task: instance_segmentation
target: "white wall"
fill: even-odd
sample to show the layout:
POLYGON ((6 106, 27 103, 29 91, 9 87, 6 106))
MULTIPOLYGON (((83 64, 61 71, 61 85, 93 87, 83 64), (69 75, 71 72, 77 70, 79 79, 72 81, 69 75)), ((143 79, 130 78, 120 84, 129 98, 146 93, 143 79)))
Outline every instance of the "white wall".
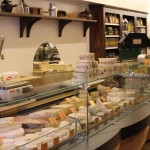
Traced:
MULTIPOLYGON (((53 20, 49 20, 43 19, 34 24, 32 28, 30 38, 24 38, 26 37, 20 38, 19 35, 19 18, 4 17, 0 17, 0 36, 2 35, 6 37, 4 45, 3 51, 5 55, 5 59, 0 61, 0 73, 5 71, 16 70, 20 72, 20 74, 32 74, 32 63, 35 51, 42 42, 48 41, 54 43, 58 49, 62 58, 65 63, 70 63, 74 65, 77 60, 78 55, 83 52, 89 52, 89 48, 88 33, 86 37, 81 36, 83 32, 82 29, 82 23, 78 22, 72 22, 65 27, 63 31, 63 36, 58 38, 58 22, 53 20)), ((148 0, 143 0, 141 5, 141 0, 127 0, 123 1, 119 0, 88 0, 92 2, 102 3, 110 5, 128 8, 137 10, 142 11, 149 11, 149 6, 148 0)), ((83 10, 88 7, 88 3, 80 3, 87 0, 54 0, 59 10, 64 10, 68 12, 79 12, 83 10)), ((24 0, 30 6, 42 7, 46 10, 48 10, 49 4, 49 0, 24 0)), ((13 0, 13 4, 19 3, 19 0, 13 0)), ((15 12, 18 10, 14 7, 13 12, 15 12)))

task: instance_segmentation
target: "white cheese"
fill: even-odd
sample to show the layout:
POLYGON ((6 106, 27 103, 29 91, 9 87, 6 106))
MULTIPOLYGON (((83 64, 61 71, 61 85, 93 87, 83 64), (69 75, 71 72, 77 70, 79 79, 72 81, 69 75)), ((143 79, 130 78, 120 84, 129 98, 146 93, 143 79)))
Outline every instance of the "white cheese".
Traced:
POLYGON ((16 148, 15 144, 11 143, 9 144, 3 144, 1 148, 1 150, 14 150, 16 148))
POLYGON ((70 123, 67 121, 63 121, 59 124, 59 128, 68 129, 70 128, 70 123))
POLYGON ((0 118, 0 125, 3 124, 8 124, 6 123, 10 124, 13 124, 14 122, 14 117, 3 117, 5 118, 0 118))
MULTIPOLYGON (((77 123, 73 123, 72 125, 71 123, 70 130, 76 130, 76 126, 77 126, 77 130, 78 132, 82 130, 80 129, 82 129, 80 124, 79 123, 75 124, 77 123)), ((67 139, 68 136, 69 135, 65 136, 67 139)))
POLYGON ((9 125, 5 127, 1 127, 0 129, 0 133, 5 132, 6 132, 20 128, 22 128, 22 124, 20 123, 15 122, 14 124, 9 124, 9 125))
POLYGON ((6 132, 0 133, 0 137, 13 138, 24 135, 24 129, 22 128, 20 128, 18 129, 6 132))

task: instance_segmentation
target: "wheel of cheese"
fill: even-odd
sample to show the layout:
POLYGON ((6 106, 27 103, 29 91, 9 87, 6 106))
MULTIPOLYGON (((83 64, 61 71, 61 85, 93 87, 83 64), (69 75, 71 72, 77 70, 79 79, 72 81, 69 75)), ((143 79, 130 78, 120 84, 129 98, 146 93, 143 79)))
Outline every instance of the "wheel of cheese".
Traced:
POLYGON ((76 126, 77 126, 77 130, 78 132, 82 130, 80 129, 82 129, 80 124, 79 123, 75 124, 77 123, 73 123, 72 125, 71 123, 70 130, 76 130, 76 126))
POLYGON ((47 135, 50 134, 48 135, 53 137, 57 130, 58 132, 59 128, 55 128, 49 127, 51 128, 43 128, 41 131, 42 133, 47 135))
POLYGON ((63 121, 59 124, 59 128, 68 129, 70 128, 70 123, 67 121, 63 121))

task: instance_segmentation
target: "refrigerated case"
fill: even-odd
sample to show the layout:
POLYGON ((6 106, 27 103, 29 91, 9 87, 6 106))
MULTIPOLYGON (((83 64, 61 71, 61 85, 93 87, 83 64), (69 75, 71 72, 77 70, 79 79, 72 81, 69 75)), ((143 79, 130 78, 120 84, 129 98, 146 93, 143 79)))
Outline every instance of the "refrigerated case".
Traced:
MULTIPOLYGON (((149 109, 149 94, 150 88, 148 67, 143 64, 135 63, 121 63, 122 69, 109 75, 102 75, 97 78, 90 81, 78 83, 74 82, 73 80, 60 83, 43 86, 35 89, 35 95, 29 96, 28 97, 0 104, 1 110, 1 117, 5 118, 7 116, 15 117, 15 120, 10 123, 12 127, 17 120, 22 124, 19 137, 22 136, 22 142, 18 142, 16 132, 18 131, 11 132, 11 139, 15 139, 17 143, 10 143, 18 149, 34 149, 38 148, 43 150, 50 149, 76 149, 84 147, 91 149, 101 148, 105 147, 105 143, 110 142, 108 139, 118 138, 118 142, 114 143, 113 148, 115 148, 120 142, 123 139, 145 129, 149 124, 149 112, 145 110, 149 109), (125 132, 129 124, 131 126, 139 123, 144 120, 144 126, 143 126, 137 130, 132 132, 127 136, 125 132), (40 126, 28 122, 30 119, 37 120, 41 123, 40 126), (97 136, 99 141, 97 144, 93 144, 93 138, 97 141, 97 136), (35 104, 39 103, 38 108, 35 104)), ((10 137, 9 131, 1 132, 0 136, 10 137)), ((110 143, 111 147, 112 143, 110 143)))

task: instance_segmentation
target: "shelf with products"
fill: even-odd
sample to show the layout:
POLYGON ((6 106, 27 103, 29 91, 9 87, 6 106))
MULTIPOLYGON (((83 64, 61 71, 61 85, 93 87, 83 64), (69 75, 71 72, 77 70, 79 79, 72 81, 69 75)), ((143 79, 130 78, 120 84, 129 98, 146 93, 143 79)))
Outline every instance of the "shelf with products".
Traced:
POLYGON ((146 18, 137 17, 136 22, 136 26, 142 27, 146 27, 147 22, 146 24, 146 18))
POLYGON ((92 24, 98 22, 95 20, 85 19, 81 18, 77 18, 61 17, 55 17, 40 15, 23 14, 16 13, 0 12, 0 16, 9 17, 18 17, 20 22, 20 37, 23 37, 23 33, 26 28, 26 36, 28 37, 30 36, 30 32, 33 25, 38 21, 42 19, 57 20, 58 20, 59 28, 58 27, 59 31, 59 35, 57 36, 61 37, 62 35, 63 28, 69 23, 73 21, 79 22, 83 22, 83 34, 84 38, 86 36, 86 32, 87 30, 92 24))
MULTIPOLYGON (((106 37, 105 40, 105 49, 109 47, 111 48, 112 47, 117 47, 118 46, 119 38, 116 38, 116 36, 107 36, 109 37, 104 36, 106 37)), ((117 35, 117 37, 118 37, 118 36, 117 35)))
POLYGON ((114 13, 110 13, 106 12, 105 15, 105 25, 109 25, 108 24, 113 26, 114 25, 118 26, 120 22, 119 15, 114 13))
POLYGON ((131 16, 123 15, 123 23, 122 21, 123 27, 123 31, 130 32, 135 32, 134 29, 134 25, 135 27, 134 22, 134 16, 131 16))
POLYGON ((136 22, 136 32, 139 33, 148 33, 146 32, 147 28, 146 23, 147 25, 146 18, 137 17, 136 22))
MULTIPOLYGON (((96 55, 97 60, 100 57, 107 57, 107 56, 109 52, 104 50, 108 49, 107 43, 107 40, 111 37, 106 37, 112 35, 119 36, 115 38, 117 39, 121 39, 122 36, 130 32, 138 32, 147 33, 147 13, 123 8, 110 6, 106 5, 96 4, 91 4, 90 6, 90 10, 94 11, 95 15, 95 19, 98 21, 94 26, 90 28, 90 52, 94 52, 96 55), (137 22, 142 22, 141 24, 137 25, 137 22), (116 19, 117 17, 117 21, 116 23, 116 19)), ((119 53, 119 49, 113 48, 112 49, 113 53, 118 55, 119 53)), ((116 43, 115 47, 119 46, 116 43)))

